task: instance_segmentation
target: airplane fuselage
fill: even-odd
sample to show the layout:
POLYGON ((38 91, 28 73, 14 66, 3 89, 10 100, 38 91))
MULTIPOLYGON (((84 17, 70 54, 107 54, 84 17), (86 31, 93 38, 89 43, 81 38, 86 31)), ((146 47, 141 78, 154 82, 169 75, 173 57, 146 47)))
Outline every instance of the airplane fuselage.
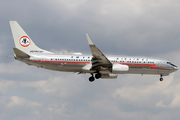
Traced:
MULTIPOLYGON (((16 59, 26 63, 29 65, 31 65, 46 69, 54 70, 57 71, 72 72, 85 73, 83 69, 82 68, 86 65, 91 63, 92 56, 88 56, 78 55, 80 56, 74 55, 31 55, 31 57, 29 58, 20 58, 16 57, 16 59)), ((165 60, 153 59, 149 58, 127 57, 107 57, 113 65, 114 64, 128 65, 129 69, 128 71, 123 71, 117 74, 157 74, 165 76, 177 70, 177 66, 176 66, 165 60)), ((112 72, 108 70, 100 71, 100 72, 104 74, 108 74, 112 73, 112 72)), ((91 70, 88 72, 87 70, 86 73, 91 73, 96 71, 91 70)))

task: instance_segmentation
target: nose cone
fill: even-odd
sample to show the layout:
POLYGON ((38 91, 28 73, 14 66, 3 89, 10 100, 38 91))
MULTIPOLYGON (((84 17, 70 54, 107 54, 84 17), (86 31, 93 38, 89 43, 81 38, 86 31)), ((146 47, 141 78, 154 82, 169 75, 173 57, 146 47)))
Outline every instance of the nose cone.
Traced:
POLYGON ((177 65, 175 68, 174 66, 174 70, 177 71, 178 69, 177 65))

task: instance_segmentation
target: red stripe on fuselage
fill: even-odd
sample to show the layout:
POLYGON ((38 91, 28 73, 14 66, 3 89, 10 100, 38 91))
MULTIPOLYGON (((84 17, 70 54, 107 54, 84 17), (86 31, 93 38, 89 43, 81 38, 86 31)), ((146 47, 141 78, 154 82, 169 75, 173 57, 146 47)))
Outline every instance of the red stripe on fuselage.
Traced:
MULTIPOLYGON (((75 63, 79 64, 77 63, 82 64, 89 64, 90 62, 74 61, 47 61, 33 60, 29 60, 31 61, 41 63, 75 63)), ((168 68, 160 67, 156 67, 155 68, 156 64, 146 64, 132 63, 112 63, 115 64, 129 65, 139 66, 137 65, 144 66, 149 66, 149 69, 170 69, 168 68)))
POLYGON ((132 63, 120 63, 118 64, 127 65, 135 65, 136 67, 136 65, 149 66, 149 69, 170 69, 168 68, 160 67, 156 67, 155 68, 156 64, 146 64, 132 63))

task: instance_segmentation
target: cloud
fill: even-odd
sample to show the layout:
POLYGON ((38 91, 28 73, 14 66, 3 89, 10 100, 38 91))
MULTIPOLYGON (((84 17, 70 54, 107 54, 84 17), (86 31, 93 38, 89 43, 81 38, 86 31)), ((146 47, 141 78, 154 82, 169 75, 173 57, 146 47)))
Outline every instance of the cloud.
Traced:
POLYGON ((82 77, 75 74, 73 75, 72 76, 70 72, 69 74, 71 75, 67 76, 58 76, 50 77, 46 80, 42 81, 22 82, 21 81, 20 86, 27 88, 28 87, 37 89, 36 90, 37 94, 42 94, 50 96, 55 96, 59 98, 70 98, 77 95, 81 93, 82 88, 84 88, 83 85, 84 82, 81 80, 81 82, 77 82, 76 80, 81 79, 82 79, 82 77), (79 83, 78 85, 74 83, 79 83), (72 87, 69 87, 70 86, 72 87))
MULTIPOLYGON (((17 2, 13 4, 17 4, 9 7, 4 7, 6 5, 10 6, 8 2, 3 3, 4 11, 8 8, 16 9, 16 12, 8 10, 9 15, 17 15, 14 17, 24 29, 30 35, 37 45, 46 49, 53 49, 60 50, 64 49, 69 51, 90 52, 87 45, 85 34, 87 31, 92 36, 95 42, 104 51, 108 53, 120 54, 137 55, 146 55, 150 56, 155 54, 164 53, 178 49, 179 37, 178 30, 179 32, 179 27, 177 26, 179 23, 178 19, 180 16, 176 13, 179 9, 178 4, 177 6, 178 1, 174 0, 172 1, 168 0, 164 1, 141 1, 143 0, 134 1, 130 0, 130 1, 119 0, 105 1, 103 0, 97 1, 78 0, 75 4, 74 1, 69 0, 67 1, 56 1, 52 2, 46 1, 40 2, 42 1, 35 2, 29 1, 25 3, 21 1, 21 5, 17 2), (29 3, 26 8, 25 7, 22 12, 21 7, 22 3, 26 4, 29 3), (79 43, 83 43, 81 47, 78 46, 79 43), (34 9, 27 9, 33 6, 34 6, 34 9), (29 19, 34 17, 37 18, 33 20, 29 19), (148 46, 153 46, 153 49, 148 46), (14 14, 17 12, 18 10, 18 14, 14 14), (45 11, 46 15, 43 14, 45 11)), ((11 33, 9 28, 7 28, 8 24, 4 25, 3 25, 7 32, 10 37, 11 33)), ((6 16, 10 19, 13 16, 6 16)), ((10 38, 7 42, 10 43, 10 38)))
POLYGON ((89 0, 75 0, 77 1, 69 0, 60 0, 62 1, 57 1, 67 6, 69 7, 67 8, 77 8, 78 6, 79 5, 80 5, 87 2, 89 0))
POLYGON ((7 105, 6 107, 8 108, 21 106, 30 107, 40 107, 43 105, 41 103, 30 101, 20 97, 16 96, 12 96, 11 99, 11 100, 7 105))
MULTIPOLYGON (((14 61, 10 63, 0 63, 0 73, 5 73, 3 74, 8 73, 12 73, 10 74, 15 73, 22 73, 22 72, 27 70, 27 66, 26 65, 16 61, 14 61)), ((9 59, 8 57, 7 59, 9 59)), ((11 57, 10 59, 12 59, 11 57)))
POLYGON ((7 93, 11 90, 15 89, 17 86, 16 82, 12 81, 8 81, 2 80, 0 79, 1 80, 0 83, 0 93, 6 94, 7 93))
POLYGON ((132 86, 119 88, 115 91, 113 95, 115 98, 123 100, 129 102, 129 103, 138 107, 147 106, 155 106, 165 108, 180 108, 180 104, 179 100, 180 98, 179 93, 180 89, 179 88, 180 84, 173 84, 175 83, 173 75, 168 76, 170 77, 166 77, 166 80, 162 82, 159 82, 159 81, 153 84, 149 85, 132 86))
POLYGON ((43 87, 46 83, 47 85, 47 81, 37 81, 33 82, 22 82, 19 84, 23 87, 33 87, 38 88, 43 87))
POLYGON ((2 56, 3 51, 2 47, 3 47, 2 43, 0 46, 0 56, 2 56))
POLYGON ((76 53, 78 52, 70 51, 70 52, 67 50, 58 50, 52 49, 51 51, 57 54, 71 54, 71 55, 75 53, 76 53))

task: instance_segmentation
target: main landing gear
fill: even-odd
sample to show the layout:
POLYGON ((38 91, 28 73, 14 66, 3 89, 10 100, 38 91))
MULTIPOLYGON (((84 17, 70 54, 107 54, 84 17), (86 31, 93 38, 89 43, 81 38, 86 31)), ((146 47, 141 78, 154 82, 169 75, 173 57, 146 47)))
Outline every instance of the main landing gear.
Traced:
POLYGON ((93 76, 89 77, 89 81, 92 82, 96 79, 94 78, 93 74, 90 74, 93 76))
POLYGON ((161 73, 160 78, 160 79, 158 80, 163 81, 162 75, 161 73))
POLYGON ((101 74, 99 73, 95 74, 95 78, 92 73, 91 75, 93 76, 89 77, 89 81, 92 82, 96 79, 94 78, 98 79, 101 78, 101 74))
POLYGON ((96 80, 97 79, 101 78, 101 74, 97 73, 95 76, 96 80))

